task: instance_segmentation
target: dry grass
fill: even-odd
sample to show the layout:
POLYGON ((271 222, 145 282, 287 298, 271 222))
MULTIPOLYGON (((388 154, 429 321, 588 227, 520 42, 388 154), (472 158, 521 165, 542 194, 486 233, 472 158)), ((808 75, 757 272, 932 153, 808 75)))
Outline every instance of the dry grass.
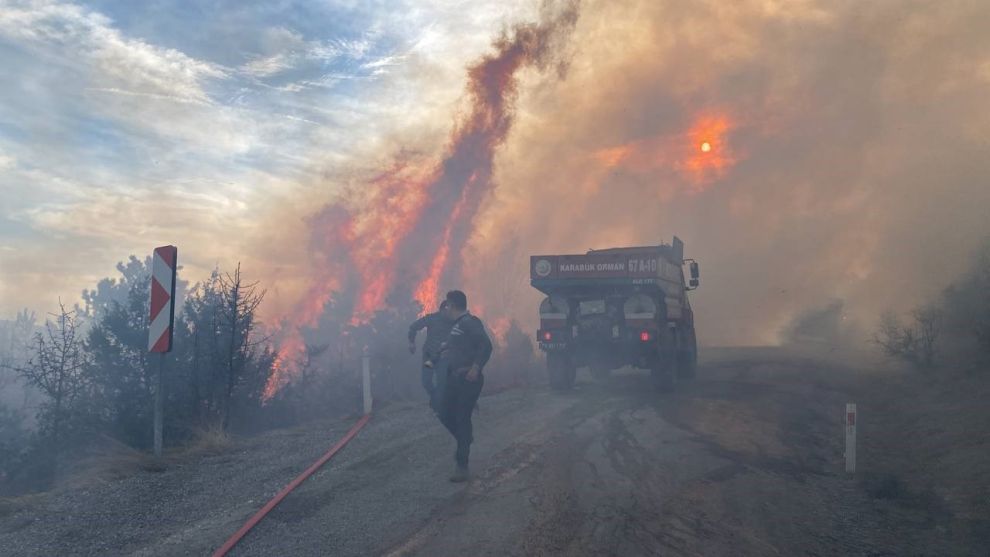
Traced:
POLYGON ((937 374, 928 376, 917 373, 892 373, 874 378, 864 385, 861 413, 867 409, 861 429, 862 445, 860 453, 864 484, 873 496, 900 500, 906 504, 925 508, 933 518, 948 524, 959 537, 968 536, 990 542, 990 407, 986 402, 990 397, 990 381, 982 374, 976 376, 944 368, 937 374))
POLYGON ((72 489, 119 480, 143 471, 158 472, 164 470, 164 463, 157 460, 150 454, 130 447, 109 437, 103 436, 81 456, 69 462, 63 462, 60 468, 59 479, 56 483, 56 489, 72 489))
POLYGON ((209 456, 225 453, 235 446, 235 442, 228 433, 218 426, 212 426, 207 428, 197 430, 194 434, 192 442, 181 448, 172 456, 179 459, 186 457, 209 456))
POLYGON ((236 445, 228 433, 216 426, 196 431, 191 441, 187 444, 167 450, 161 459, 156 458, 150 453, 132 448, 109 437, 103 437, 83 455, 72 462, 71 468, 63 464, 60 471, 60 479, 56 482, 55 489, 74 489, 118 480, 144 472, 158 473, 167 470, 170 466, 205 456, 219 455, 228 451, 236 445))
MULTIPOLYGON (((795 381, 812 386, 820 392, 833 391, 858 404, 860 416, 859 439, 860 443, 859 466, 864 487, 878 498, 930 504, 935 512, 947 510, 956 518, 986 522, 990 529, 990 403, 990 372, 962 356, 929 373, 890 364, 868 352, 854 353, 844 352, 818 353, 791 347, 778 349, 757 348, 711 349, 707 357, 717 369, 719 362, 731 362, 737 359, 768 362, 746 371, 748 381, 769 380, 779 388, 795 381), (769 362, 786 360, 790 365, 782 372, 769 362)), ((836 407, 836 415, 841 417, 841 408, 836 407)))
POLYGON ((0 497, 0 518, 41 507, 49 495, 66 490, 82 489, 119 480, 143 473, 157 473, 165 471, 171 466, 197 458, 222 454, 236 446, 236 442, 218 426, 197 431, 189 444, 167 450, 163 458, 159 459, 147 452, 132 448, 107 436, 100 437, 80 455, 65 459, 60 465, 57 479, 49 491, 9 497, 0 497))

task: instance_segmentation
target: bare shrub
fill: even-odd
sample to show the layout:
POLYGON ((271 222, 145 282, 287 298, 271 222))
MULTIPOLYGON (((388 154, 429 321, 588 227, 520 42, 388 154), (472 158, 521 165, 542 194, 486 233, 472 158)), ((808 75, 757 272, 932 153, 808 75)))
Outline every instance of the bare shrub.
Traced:
POLYGON ((927 370, 935 368, 938 362, 938 346, 943 324, 943 311, 935 306, 924 306, 911 311, 909 322, 904 323, 893 311, 884 313, 872 340, 878 345, 886 356, 906 362, 918 369, 927 370))
POLYGON ((186 449, 187 453, 195 455, 209 455, 222 454, 234 446, 234 442, 228 432, 219 424, 213 423, 204 428, 196 429, 193 435, 193 439, 186 449))

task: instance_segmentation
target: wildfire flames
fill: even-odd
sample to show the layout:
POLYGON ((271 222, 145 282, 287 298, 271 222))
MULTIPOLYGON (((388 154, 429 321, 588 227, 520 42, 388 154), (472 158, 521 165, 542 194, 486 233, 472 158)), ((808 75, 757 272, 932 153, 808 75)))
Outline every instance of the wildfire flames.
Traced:
POLYGON ((455 124, 444 156, 424 169, 401 159, 392 168, 358 188, 352 188, 311 217, 313 264, 313 284, 302 305, 283 321, 284 331, 274 374, 265 389, 267 399, 291 378, 293 366, 306 348, 299 328, 314 326, 331 296, 338 292, 353 301, 351 323, 364 322, 390 298, 418 300, 427 310, 436 306, 441 288, 458 286, 462 279, 460 254, 468 240, 476 214, 494 187, 492 176, 495 152, 511 130, 518 71, 527 66, 545 67, 557 37, 571 30, 577 19, 577 9, 572 4, 552 18, 538 24, 521 25, 494 43, 495 51, 468 69, 467 91, 472 109, 455 124))
MULTIPOLYGON (((440 281, 448 262, 450 252, 451 238, 455 225, 460 219, 468 198, 463 193, 460 199, 450 214, 450 218, 445 227, 440 243, 440 247, 434 256, 427 274, 415 290, 414 297, 427 311, 438 306, 440 281)), ((468 183, 473 182, 476 176, 472 176, 468 183)))

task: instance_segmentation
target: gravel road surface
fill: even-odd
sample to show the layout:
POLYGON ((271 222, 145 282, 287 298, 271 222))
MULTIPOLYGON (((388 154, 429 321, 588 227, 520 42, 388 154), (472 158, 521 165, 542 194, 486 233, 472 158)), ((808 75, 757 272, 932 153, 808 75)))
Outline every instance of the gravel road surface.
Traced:
MULTIPOLYGON (((477 415, 472 482, 451 485, 453 442, 423 404, 394 405, 381 411, 343 451, 286 499, 230 553, 239 556, 298 555, 473 555, 934 555, 924 517, 871 498, 842 472, 841 419, 847 396, 827 383, 828 365, 811 360, 726 353, 702 364, 698 379, 670 395, 656 395, 642 373, 619 372, 604 384, 583 376, 573 393, 560 394, 541 388, 512 390, 483 398, 477 415)), ((342 436, 353 422, 320 422, 243 441, 230 451, 177 464, 159 472, 143 471, 122 480, 40 496, 0 513, 0 552, 4 555, 209 555, 269 498, 342 436)))

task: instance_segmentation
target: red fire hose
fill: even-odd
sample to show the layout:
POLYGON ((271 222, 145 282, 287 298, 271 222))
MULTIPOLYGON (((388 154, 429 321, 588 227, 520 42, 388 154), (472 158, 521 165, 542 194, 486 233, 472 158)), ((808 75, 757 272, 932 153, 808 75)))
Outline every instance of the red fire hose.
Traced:
POLYGON ((232 536, 218 549, 213 553, 213 557, 223 557, 259 522, 291 492, 327 462, 349 442, 366 424, 370 418, 370 414, 366 414, 352 427, 344 437, 340 440, 324 455, 285 487, 254 515, 232 536))

